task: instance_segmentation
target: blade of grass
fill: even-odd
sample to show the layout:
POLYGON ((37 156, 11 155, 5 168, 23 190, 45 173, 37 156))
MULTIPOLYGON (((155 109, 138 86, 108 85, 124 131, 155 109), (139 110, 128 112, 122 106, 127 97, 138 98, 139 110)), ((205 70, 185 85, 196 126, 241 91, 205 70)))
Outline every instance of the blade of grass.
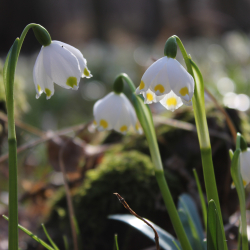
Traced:
MULTIPOLYGON (((30 231, 22 226, 18 224, 18 228, 20 229, 28 235, 33 239, 39 243, 47 249, 50 250, 57 250, 53 248, 46 243, 37 236, 35 235, 30 231)), ((7 216, 3 215, 3 218, 7 220, 8 222, 9 220, 9 218, 7 216)))

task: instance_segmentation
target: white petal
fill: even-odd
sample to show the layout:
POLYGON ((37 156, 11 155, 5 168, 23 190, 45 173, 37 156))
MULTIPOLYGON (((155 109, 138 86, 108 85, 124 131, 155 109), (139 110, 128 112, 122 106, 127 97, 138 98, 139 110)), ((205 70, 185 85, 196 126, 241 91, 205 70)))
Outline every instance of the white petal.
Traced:
POLYGON ((187 106, 192 106, 192 100, 190 98, 190 101, 187 101, 181 98, 182 102, 187 106))
POLYGON ((64 47, 70 51, 73 55, 75 55, 78 61, 80 70, 82 75, 81 77, 85 77, 89 78, 93 76, 91 74, 87 67, 87 60, 84 58, 82 53, 76 48, 68 44, 59 41, 55 41, 54 39, 53 43, 59 44, 59 45, 64 47))
POLYGON ((147 91, 151 84, 151 83, 153 80, 157 75, 164 65, 166 63, 167 57, 162 57, 151 65, 145 72, 142 77, 140 85, 136 90, 136 94, 144 93, 143 92, 143 91, 147 91))
POLYGON ((42 47, 36 60, 35 65, 33 71, 33 79, 35 84, 37 95, 36 97, 39 98, 41 94, 41 93, 45 92, 47 96, 47 99, 51 98, 51 97, 54 93, 54 85, 52 81, 48 75, 46 73, 43 64, 43 58, 44 54, 43 53, 43 48, 45 47, 42 47))
POLYGON ((151 83, 150 87, 151 91, 155 92, 157 96, 158 95, 159 96, 170 93, 171 89, 171 88, 168 77, 167 73, 167 69, 166 67, 167 63, 165 63, 161 70, 160 70, 158 74, 155 78, 151 83))
POLYGON ((187 101, 191 100, 192 97, 194 92, 194 80, 193 78, 186 70, 177 60, 170 58, 169 59, 166 65, 168 77, 171 88, 174 92, 175 94, 179 96, 183 99, 187 101))
POLYGON ((169 94, 165 95, 165 96, 160 102, 165 108, 172 111, 172 112, 176 109, 183 105, 183 103, 181 99, 181 98, 176 95, 175 94, 172 90, 169 94))
POLYGON ((247 151, 241 152, 240 155, 240 165, 242 177, 243 180, 247 185, 250 181, 250 148, 247 148, 247 151))
POLYGON ((145 104, 150 104, 154 102, 154 103, 158 102, 162 99, 163 99, 165 95, 160 96, 156 96, 156 94, 149 89, 147 91, 143 93, 144 101, 145 104))
POLYGON ((113 92, 112 92, 106 96, 95 103, 94 108, 94 114, 95 120, 99 129, 99 130, 104 129, 110 130, 110 129, 114 128, 115 125, 117 121, 117 118, 122 108, 122 101, 119 95, 118 95, 113 92))
POLYGON ((61 86, 67 89, 71 88, 78 89, 81 73, 78 61, 75 55, 72 54, 67 48, 63 47, 56 43, 52 42, 50 45, 43 48, 43 62, 45 70, 47 74, 52 80, 52 81, 61 86))
POLYGON ((122 92, 121 94, 120 94, 124 102, 124 104, 126 108, 126 113, 128 113, 128 118, 130 121, 128 127, 128 129, 131 125, 134 129, 134 130, 141 134, 142 133, 142 129, 141 128, 138 120, 136 114, 135 110, 133 106, 128 99, 122 92))

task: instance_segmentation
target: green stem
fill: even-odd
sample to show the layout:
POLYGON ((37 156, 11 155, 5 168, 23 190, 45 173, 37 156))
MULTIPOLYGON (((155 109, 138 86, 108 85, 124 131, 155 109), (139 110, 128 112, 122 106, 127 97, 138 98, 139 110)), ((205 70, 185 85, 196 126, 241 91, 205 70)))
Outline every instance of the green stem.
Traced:
POLYGON ((37 26, 42 27, 36 24, 28 24, 25 28, 20 38, 21 39, 17 38, 13 44, 7 56, 4 67, 3 73, 4 83, 6 94, 6 101, 8 121, 8 132, 9 154, 9 250, 18 250, 18 213, 17 176, 17 147, 15 127, 14 110, 14 84, 15 72, 18 59, 22 44, 27 33, 30 28, 37 26))
POLYGON ((172 223, 177 236, 181 244, 183 250, 192 250, 192 249, 186 234, 180 219, 170 191, 166 181, 163 168, 156 136, 151 112, 148 106, 143 103, 142 99, 134 94, 135 89, 136 89, 134 84, 130 78, 126 74, 122 74, 117 77, 122 77, 128 84, 133 94, 132 101, 136 111, 137 115, 145 134, 148 143, 151 156, 154 167, 156 179, 163 197, 164 202, 172 223))
MULTIPOLYGON (((204 177, 207 196, 209 202, 212 198, 216 205, 221 225, 223 225, 223 223, 220 205, 217 188, 214 171, 210 141, 205 110, 204 93, 204 88, 202 76, 198 68, 188 55, 180 39, 175 35, 176 40, 184 59, 188 72, 192 75, 194 79, 196 84, 195 86, 194 95, 192 99, 193 103, 194 113, 197 130, 200 145, 202 161, 203 171, 204 177)), ((224 232, 223 237, 225 248, 227 250, 226 238, 224 232)))
POLYGON ((167 183, 165 178, 164 171, 156 170, 155 171, 155 176, 159 186, 166 207, 172 223, 175 231, 183 249, 186 250, 192 250, 191 246, 187 237, 184 229, 180 219, 171 194, 167 183))
POLYGON ((14 88, 14 79, 16 64, 16 58, 19 39, 16 39, 10 50, 9 54, 6 60, 4 70, 5 68, 4 77, 5 86, 6 94, 6 102, 8 121, 8 133, 9 155, 9 249, 18 250, 18 204, 17 189, 18 191, 17 184, 17 152, 16 150, 17 146, 15 130, 14 115, 14 94, 13 96, 14 88))

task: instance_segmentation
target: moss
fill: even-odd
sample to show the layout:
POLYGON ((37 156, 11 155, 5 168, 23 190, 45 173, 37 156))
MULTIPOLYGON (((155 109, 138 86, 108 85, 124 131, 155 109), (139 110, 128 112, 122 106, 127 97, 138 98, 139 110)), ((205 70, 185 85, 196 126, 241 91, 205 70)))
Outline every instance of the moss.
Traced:
MULTIPOLYGON (((125 226, 120 223, 111 221, 106 218, 111 214, 120 214, 129 212, 119 202, 113 193, 117 192, 125 199, 132 209, 140 215, 149 219, 161 225, 162 219, 162 213, 166 213, 154 175, 153 167, 149 157, 133 150, 125 153, 107 153, 100 164, 96 169, 88 171, 85 181, 79 191, 74 198, 74 204, 76 213, 76 217, 79 225, 83 242, 84 249, 112 249, 113 239, 113 234, 125 226)), ((61 230, 65 232, 69 227, 68 217, 60 217, 59 213, 60 209, 65 209, 66 205, 66 200, 59 195, 59 199, 55 201, 53 211, 47 225, 48 228, 53 228, 55 224, 61 230)), ((119 239, 122 245, 127 245, 131 238, 128 225, 124 230, 122 229, 119 239)), ((179 196, 181 191, 180 186, 176 190, 179 196)), ((180 183, 178 179, 174 178, 174 183, 180 183)), ((60 246, 60 231, 58 237, 53 237, 58 239, 60 246)), ((168 179, 174 177, 170 173, 168 179)))

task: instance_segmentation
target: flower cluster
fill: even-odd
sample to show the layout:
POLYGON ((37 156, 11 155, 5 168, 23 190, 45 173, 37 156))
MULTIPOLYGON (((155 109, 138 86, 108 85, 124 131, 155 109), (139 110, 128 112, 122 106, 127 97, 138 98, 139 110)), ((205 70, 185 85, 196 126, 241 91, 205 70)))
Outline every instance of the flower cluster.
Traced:
MULTIPOLYGON (((42 47, 35 64, 33 72, 33 76, 37 94, 37 98, 45 91, 48 100, 54 93, 54 82, 64 88, 77 90, 79 86, 80 78, 84 76, 88 78, 92 76, 87 67, 87 63, 81 52, 77 49, 65 43, 57 41, 53 41, 48 45, 42 47)), ((144 101, 147 105, 153 102, 160 102, 166 108, 172 111, 180 107, 183 103, 188 106, 192 105, 191 99, 194 92, 194 79, 184 68, 178 61, 172 58, 165 56, 154 63, 148 68, 142 77, 140 85, 136 90, 136 94, 142 94, 144 97, 144 101)), ((98 130, 108 130, 113 129, 124 134, 130 127, 134 127, 137 132, 141 133, 141 129, 133 107, 129 101, 123 93, 117 93, 116 91, 109 94, 94 105, 94 115, 95 119, 94 124, 98 130)))
POLYGON ((194 92, 194 79, 177 60, 165 56, 153 63, 146 71, 142 77, 139 87, 136 90, 136 94, 143 94, 145 104, 149 104, 153 102, 159 102, 167 109, 173 111, 181 106, 183 103, 188 106, 193 105, 191 100, 194 92))

